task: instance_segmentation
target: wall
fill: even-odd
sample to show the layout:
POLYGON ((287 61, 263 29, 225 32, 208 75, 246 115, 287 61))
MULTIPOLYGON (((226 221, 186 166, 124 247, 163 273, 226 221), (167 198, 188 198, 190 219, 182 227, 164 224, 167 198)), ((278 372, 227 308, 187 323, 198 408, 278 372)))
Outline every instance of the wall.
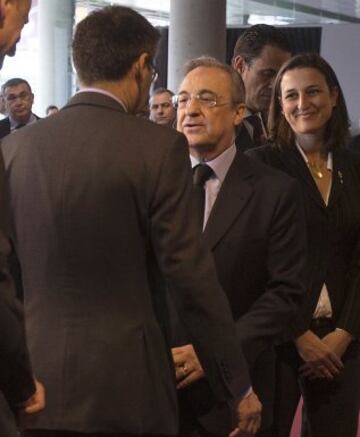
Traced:
POLYGON ((334 69, 339 80, 344 93, 349 113, 352 123, 352 128, 353 132, 360 132, 360 24, 329 24, 323 26, 322 35, 321 54, 331 65, 334 69))

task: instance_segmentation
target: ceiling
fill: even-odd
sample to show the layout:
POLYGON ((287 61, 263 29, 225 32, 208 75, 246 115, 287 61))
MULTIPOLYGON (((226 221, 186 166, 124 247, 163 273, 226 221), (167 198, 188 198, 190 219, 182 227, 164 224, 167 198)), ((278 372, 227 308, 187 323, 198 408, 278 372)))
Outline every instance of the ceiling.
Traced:
MULTIPOLYGON (((360 0, 303 0, 299 1, 291 0, 226 0, 227 4, 227 27, 239 27, 245 25, 251 25, 257 23, 265 23, 277 25, 315 25, 329 23, 360 23, 360 0)), ((96 7, 100 7, 109 4, 118 4, 131 7, 135 9, 144 15, 155 25, 167 26, 169 21, 170 0, 77 0, 76 2, 79 7, 86 10, 96 7)))

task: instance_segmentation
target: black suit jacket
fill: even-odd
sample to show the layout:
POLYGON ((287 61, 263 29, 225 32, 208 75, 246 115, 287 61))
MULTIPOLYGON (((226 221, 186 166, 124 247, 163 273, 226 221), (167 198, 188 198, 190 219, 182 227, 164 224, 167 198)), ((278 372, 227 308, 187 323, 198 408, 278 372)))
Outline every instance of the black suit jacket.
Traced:
POLYGON ((3 183, 4 175, 4 169, 2 157, 0 154, 0 334, 0 435, 8 437, 17 436, 15 421, 12 409, 15 409, 16 405, 28 399, 33 394, 35 389, 32 374, 25 338, 22 307, 16 302, 12 281, 8 271, 7 258, 10 248, 9 242, 6 237, 6 211, 4 199, 4 187, 3 183))
POLYGON ((247 129, 243 123, 242 123, 238 126, 237 130, 236 139, 235 137, 235 142, 237 149, 243 152, 245 152, 245 151, 253 148, 256 147, 252 140, 252 139, 247 129))
MULTIPOLYGON (((265 405, 263 423, 265 427, 270 424, 273 376, 272 372, 273 368, 271 345, 279 338, 287 325, 297 313, 304 295, 304 274, 306 242, 305 225, 300 194, 295 180, 252 160, 238 151, 229 169, 216 200, 203 233, 204 242, 212 251, 219 280, 224 289, 229 300, 236 326, 239 339, 239 348, 243 348, 249 366, 253 387, 265 405)), ((231 419, 229 412, 224 406, 218 406, 200 419, 203 426, 212 433, 226 435, 230 429, 231 419)), ((200 388, 193 387, 188 389, 190 396, 203 398, 205 394, 204 381, 199 381, 198 386, 202 385, 203 397, 196 393, 200 388)))
POLYGON ((360 157, 355 153, 345 149, 338 149, 333 151, 333 173, 332 186, 328 206, 326 206, 306 165, 294 143, 283 151, 269 145, 247 152, 252 156, 296 178, 300 182, 306 213, 308 245, 307 287, 309 294, 303 305, 301 316, 293 326, 297 336, 308 328, 319 298, 322 286, 326 282, 330 298, 333 312, 333 318, 337 327, 345 329, 358 339, 360 335, 360 295, 359 290, 360 280, 360 157))
MULTIPOLYGON (((6 136, 11 133, 10 122, 9 117, 7 117, 2 120, 0 120, 0 139, 4 138, 6 136)), ((36 119, 41 119, 35 114, 36 119)))
POLYGON ((178 297, 181 312, 218 397, 230 401, 241 396, 250 384, 242 353, 235 346, 235 332, 228 303, 217 281, 210 253, 200 243, 195 221, 191 220, 192 181, 187 142, 183 135, 126 113, 116 100, 98 93, 78 93, 60 113, 38 122, 7 137, 3 144, 12 215, 12 234, 22 268, 29 344, 35 372, 47 388, 47 408, 24 424, 26 428, 57 429, 91 433, 158 434, 177 434, 177 414, 174 370, 167 341, 165 303, 163 277, 173 287, 178 297))
POLYGON ((0 120, 0 139, 5 137, 6 135, 10 134, 10 122, 9 117, 3 118, 5 119, 0 120))

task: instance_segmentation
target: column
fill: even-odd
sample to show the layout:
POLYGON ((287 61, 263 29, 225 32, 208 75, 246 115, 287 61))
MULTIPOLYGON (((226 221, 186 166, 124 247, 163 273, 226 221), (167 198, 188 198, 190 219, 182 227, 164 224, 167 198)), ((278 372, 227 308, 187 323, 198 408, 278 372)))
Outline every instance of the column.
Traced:
POLYGON ((226 54, 226 0, 170 0, 170 23, 169 27, 168 66, 168 88, 174 91, 176 91, 183 77, 183 68, 185 63, 190 59, 204 55, 212 56, 224 62, 226 54))
POLYGON ((73 28, 75 7, 75 0, 38 0, 38 24, 39 46, 39 85, 37 94, 35 97, 37 105, 43 111, 38 115, 44 115, 45 108, 50 104, 54 104, 61 107, 65 104, 71 94, 72 86, 71 51, 71 44, 73 28))

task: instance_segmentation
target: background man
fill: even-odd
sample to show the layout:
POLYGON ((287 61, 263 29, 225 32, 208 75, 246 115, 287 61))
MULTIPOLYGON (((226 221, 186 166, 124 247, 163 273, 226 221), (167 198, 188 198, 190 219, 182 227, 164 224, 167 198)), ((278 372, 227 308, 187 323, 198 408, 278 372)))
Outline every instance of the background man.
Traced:
POLYGON ((59 109, 56 105, 49 105, 46 109, 46 115, 48 116, 56 113, 60 110, 59 109))
POLYGON ((135 115, 146 103, 151 83, 155 76, 152 62, 160 34, 146 19, 129 8, 111 6, 91 12, 77 27, 73 43, 73 57, 82 88, 60 112, 4 139, 3 150, 7 171, 14 240, 22 268, 30 350, 35 372, 47 386, 48 408, 24 423, 26 436, 67 436, 76 432, 93 435, 177 435, 176 395, 172 362, 166 341, 168 325, 163 278, 172 286, 182 309, 181 313, 216 395, 235 406, 237 428, 233 435, 246 435, 255 431, 259 425, 261 407, 255 395, 242 399, 250 384, 242 354, 237 346, 228 303, 217 281, 210 254, 199 241, 196 224, 191 218, 192 186, 186 139, 174 130, 162 128, 135 115))
MULTIPOLYGON (((35 413, 44 407, 44 392, 42 387, 38 382, 36 391, 26 345, 23 324, 23 314, 14 297, 12 282, 7 269, 7 257, 10 247, 6 235, 5 219, 7 215, 5 210, 4 197, 4 168, 1 153, 0 156, 0 333, 0 436, 5 437, 14 437, 18 435, 12 410, 24 409, 28 413, 35 413)), ((30 0, 0 0, 0 69, 1 69, 5 55, 11 55, 15 53, 16 44, 20 38, 21 31, 28 18, 29 11, 31 4, 30 0)))
POLYGON ((167 89, 163 88, 157 88, 154 92, 150 98, 149 104, 150 108, 150 114, 149 118, 156 123, 164 126, 168 126, 172 127, 174 123, 176 116, 176 111, 172 104, 172 97, 174 94, 173 92, 167 89))
POLYGON ((241 34, 236 43, 232 63, 233 67, 238 71, 242 78, 245 86, 246 94, 246 109, 244 121, 239 128, 236 140, 236 144, 239 149, 243 151, 262 144, 266 141, 267 134, 266 127, 273 81, 282 64, 291 57, 291 49, 290 44, 286 36, 282 30, 269 25, 259 24, 250 27, 241 34))
MULTIPOLYGON (((300 194, 295 183, 287 176, 258 164, 235 149, 235 127, 241 122, 244 111, 244 87, 240 77, 232 68, 211 58, 200 58, 190 61, 176 97, 178 115, 177 128, 187 137, 196 188, 204 191, 204 208, 200 218, 204 242, 212 250, 219 280, 228 297, 236 323, 239 340, 238 348, 243 348, 249 367, 253 389, 258 394, 263 406, 263 428, 267 428, 271 423, 272 410, 273 354, 271 345, 281 334, 296 312, 303 296, 304 287, 303 280, 305 227, 300 194), (207 179, 200 176, 207 170, 207 179)), ((231 414, 225 406, 213 408, 208 414, 203 414, 210 406, 211 397, 205 380, 200 380, 205 375, 190 344, 172 349, 177 372, 179 393, 183 414, 181 422, 185 436, 195 426, 206 434, 226 436, 231 428, 231 414), (198 423, 194 422, 195 415, 201 416, 198 423), (185 365, 187 370, 186 376, 182 370, 185 365)))
POLYGON ((34 101, 34 97, 30 85, 26 80, 19 78, 14 78, 7 81, 2 87, 2 93, 5 104, 5 106, 8 116, 0 121, 0 138, 2 138, 10 133, 27 125, 29 125, 37 121, 39 117, 32 113, 32 106, 34 101))

